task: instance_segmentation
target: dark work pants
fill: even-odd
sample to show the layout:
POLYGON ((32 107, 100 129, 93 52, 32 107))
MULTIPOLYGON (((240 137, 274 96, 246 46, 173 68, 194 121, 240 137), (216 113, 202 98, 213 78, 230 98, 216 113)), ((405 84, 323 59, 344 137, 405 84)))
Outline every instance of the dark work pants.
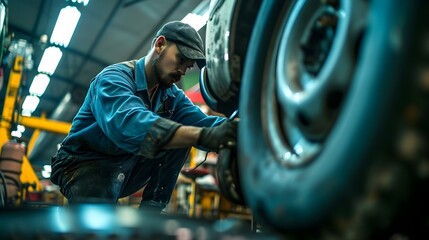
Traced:
MULTIPOLYGON (((179 174, 186 160, 185 159, 189 149, 175 149, 167 151, 165 155, 158 159, 149 159, 138 156, 128 155, 119 158, 94 160, 88 159, 81 160, 67 167, 59 179, 59 185, 63 194, 68 200, 69 204, 84 203, 117 203, 118 198, 129 196, 146 185, 140 207, 145 206, 159 210, 165 208, 169 201, 179 174)), ((57 153, 57 158, 71 157, 77 159, 78 157, 65 154, 61 154, 61 150, 57 153)))

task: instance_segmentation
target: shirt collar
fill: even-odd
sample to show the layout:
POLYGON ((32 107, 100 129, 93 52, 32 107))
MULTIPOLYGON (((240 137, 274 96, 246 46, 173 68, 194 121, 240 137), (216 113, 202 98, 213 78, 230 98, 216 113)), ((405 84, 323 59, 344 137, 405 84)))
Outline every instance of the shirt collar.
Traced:
MULTIPOLYGON (((143 57, 137 61, 135 68, 135 74, 137 89, 137 91, 147 90, 147 83, 145 71, 145 64, 144 66, 145 61, 145 57, 143 57)), ((175 95, 172 90, 173 88, 172 86, 164 91, 166 94, 172 97, 175 97, 175 95)))
POLYGON ((135 68, 135 77, 136 79, 137 91, 147 90, 147 83, 145 73, 144 62, 144 57, 137 61, 135 68))

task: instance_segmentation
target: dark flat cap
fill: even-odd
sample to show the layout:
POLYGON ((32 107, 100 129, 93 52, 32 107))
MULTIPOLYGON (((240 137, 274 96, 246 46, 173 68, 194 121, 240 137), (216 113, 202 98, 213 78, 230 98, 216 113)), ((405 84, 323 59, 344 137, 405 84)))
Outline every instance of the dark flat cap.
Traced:
POLYGON ((161 29, 157 32, 156 37, 163 35, 167 40, 176 43, 179 50, 184 56, 191 60, 195 60, 199 68, 205 67, 205 61, 203 41, 202 41, 201 37, 195 29, 188 24, 178 21, 173 21, 167 23, 161 27, 161 29))

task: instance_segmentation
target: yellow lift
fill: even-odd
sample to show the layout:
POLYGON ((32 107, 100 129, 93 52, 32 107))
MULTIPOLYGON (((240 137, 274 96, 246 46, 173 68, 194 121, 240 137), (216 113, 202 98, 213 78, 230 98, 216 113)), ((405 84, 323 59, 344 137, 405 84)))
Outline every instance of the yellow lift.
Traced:
MULTIPOLYGON (((22 77, 24 56, 16 55, 9 77, 9 81, 7 86, 2 115, 0 122, 0 146, 2 146, 12 138, 10 134, 13 122, 35 130, 31 139, 27 147, 27 154, 29 155, 39 134, 40 130, 61 134, 67 134, 71 126, 71 123, 52 120, 48 120, 43 115, 42 118, 21 116, 19 112, 16 109, 16 103, 20 101, 18 93, 22 77)), ((24 156, 20 178, 21 183, 36 184, 36 189, 29 189, 29 191, 39 191, 43 189, 36 174, 27 157, 28 156, 24 156)))

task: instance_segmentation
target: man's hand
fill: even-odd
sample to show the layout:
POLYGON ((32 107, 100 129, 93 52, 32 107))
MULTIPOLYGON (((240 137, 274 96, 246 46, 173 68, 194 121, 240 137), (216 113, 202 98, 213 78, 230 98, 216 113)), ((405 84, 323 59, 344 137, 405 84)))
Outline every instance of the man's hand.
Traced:
POLYGON ((220 148, 227 147, 231 147, 236 145, 236 140, 238 120, 234 120, 230 121, 226 121, 220 125, 215 127, 207 128, 203 128, 199 136, 197 144, 202 147, 206 148, 210 151, 216 151, 220 148))

